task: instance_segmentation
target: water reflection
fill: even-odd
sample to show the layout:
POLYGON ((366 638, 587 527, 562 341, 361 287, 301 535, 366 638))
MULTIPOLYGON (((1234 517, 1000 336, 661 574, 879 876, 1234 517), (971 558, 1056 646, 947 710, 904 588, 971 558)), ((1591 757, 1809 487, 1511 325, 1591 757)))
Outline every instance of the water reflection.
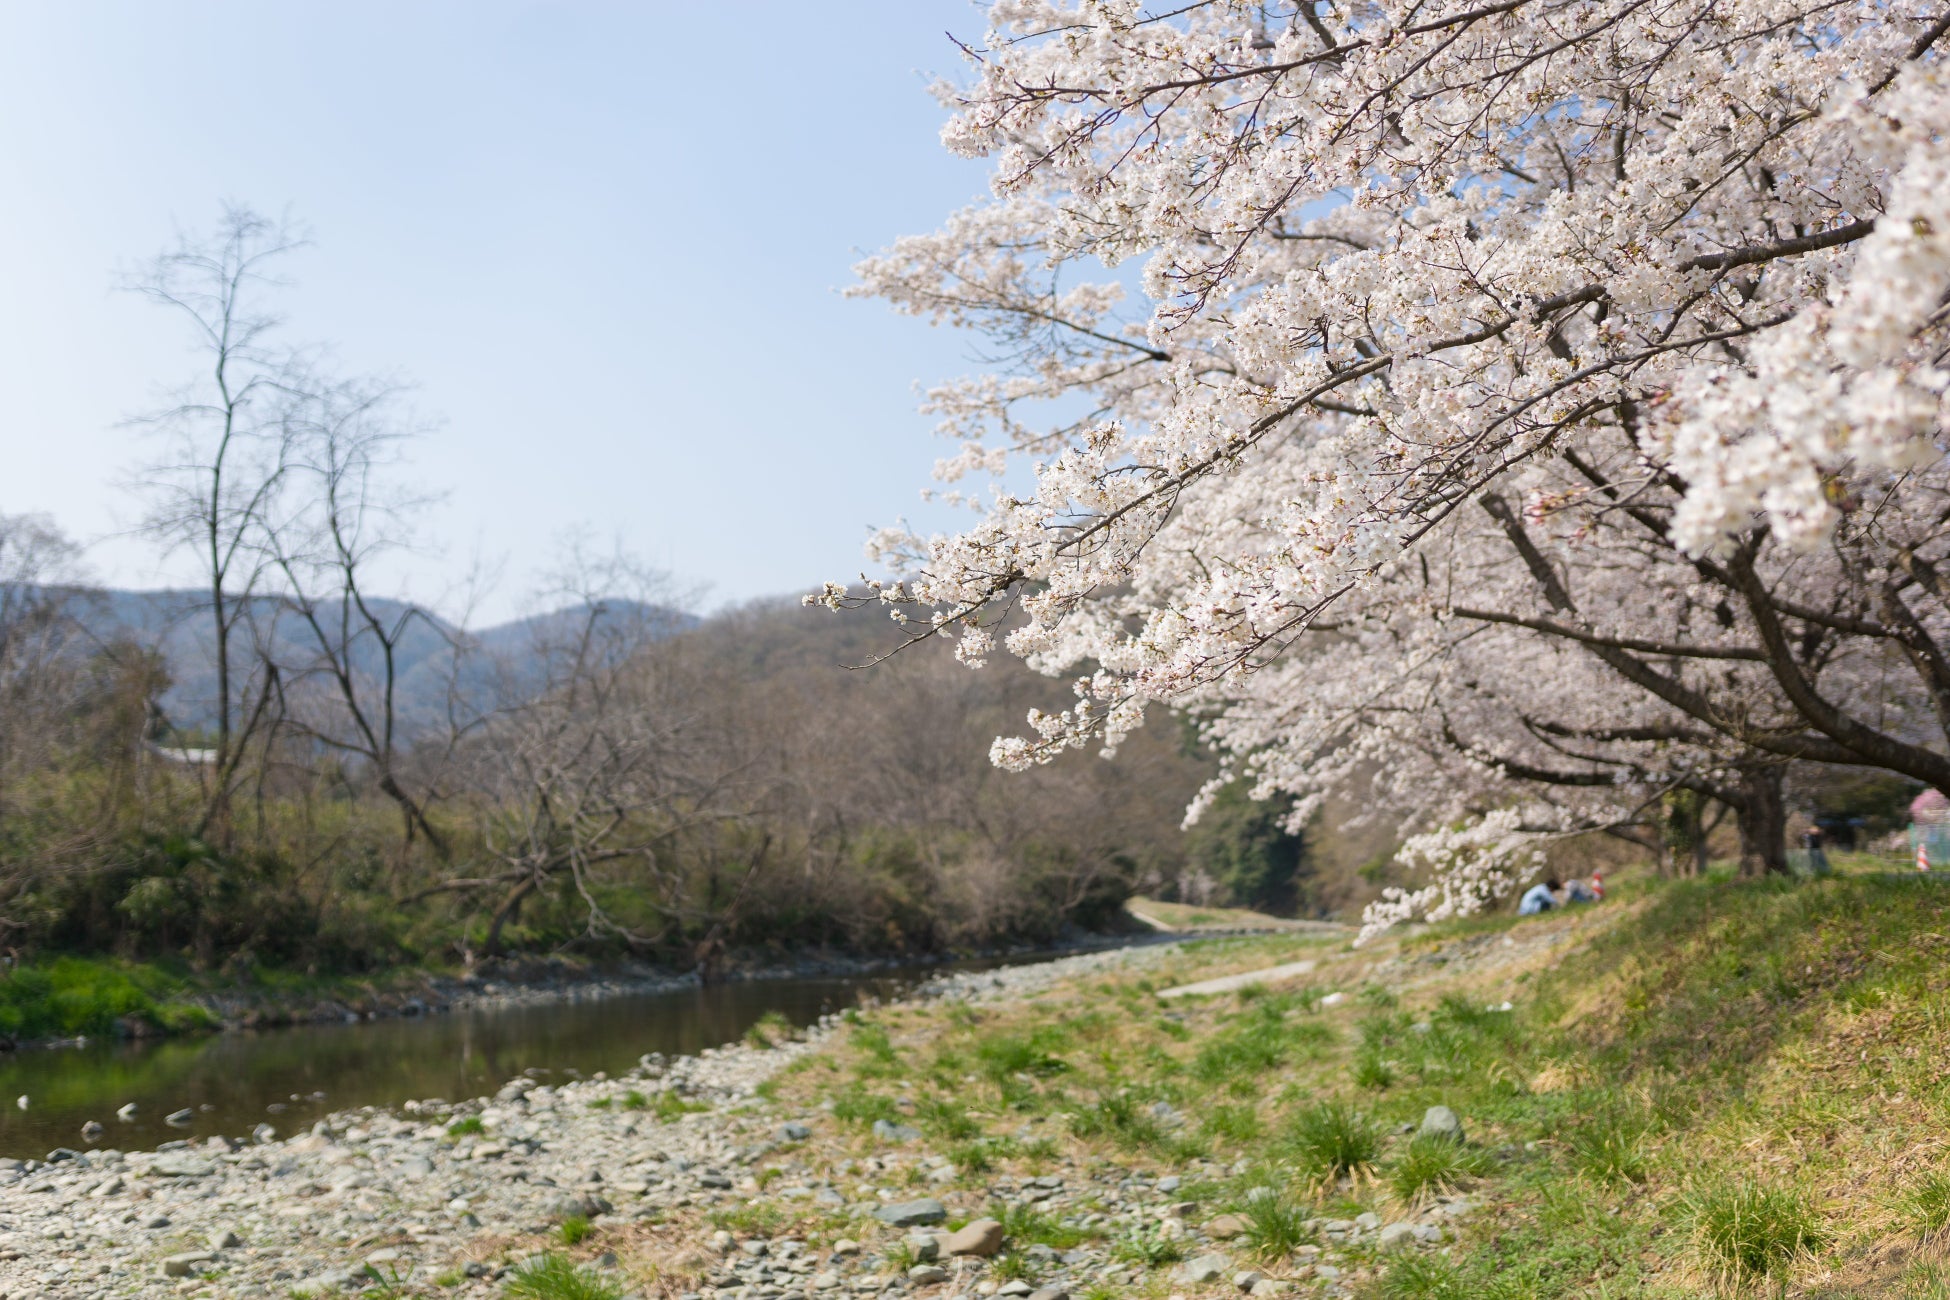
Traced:
POLYGON ((58 1146, 81 1148, 83 1123, 98 1120, 107 1130, 98 1145, 137 1150, 177 1138, 222 1134, 241 1137, 267 1121, 283 1136, 303 1130, 328 1111, 363 1105, 393 1105, 407 1099, 477 1097, 531 1067, 556 1080, 628 1070, 644 1052, 689 1053, 738 1039, 764 1014, 777 1011, 801 1026, 868 996, 889 996, 932 972, 916 971, 883 976, 755 981, 660 993, 345 1025, 311 1026, 156 1042, 100 1042, 80 1049, 32 1050, 0 1056, 0 1156, 41 1156, 58 1146), (192 1114, 186 1126, 169 1126, 164 1117, 188 1108, 192 1114), (117 1109, 133 1101, 134 1118, 118 1121, 117 1109), (31 1099, 24 1113, 12 1103, 22 1093, 31 1099))

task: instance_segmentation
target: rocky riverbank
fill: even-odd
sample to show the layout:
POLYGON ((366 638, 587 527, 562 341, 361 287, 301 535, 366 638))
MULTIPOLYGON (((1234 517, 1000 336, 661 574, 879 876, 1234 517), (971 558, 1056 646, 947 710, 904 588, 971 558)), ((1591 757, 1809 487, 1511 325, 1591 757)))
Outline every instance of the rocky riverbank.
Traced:
MULTIPOLYGON (((948 1189, 956 1174, 945 1157, 895 1146, 896 1154, 826 1171, 788 1160, 781 1168, 804 1181, 772 1193, 826 1207, 855 1237, 753 1249, 710 1221, 730 1222, 760 1189, 750 1169, 762 1158, 792 1151, 835 1125, 827 1114, 775 1115, 758 1094, 765 1080, 819 1046, 839 1025, 832 1017, 797 1041, 769 1047, 734 1046, 668 1062, 647 1056, 628 1077, 551 1084, 545 1077, 516 1077, 492 1097, 458 1104, 431 1098, 399 1109, 335 1113, 302 1135, 241 1145, 218 1138, 149 1153, 57 1150, 44 1161, 0 1161, 0 1298, 195 1295, 247 1297, 437 1283, 460 1295, 492 1295, 507 1270, 562 1239, 564 1222, 598 1221, 616 1248, 605 1260, 624 1293, 764 1294, 907 1291, 939 1282, 886 1236, 889 1206, 918 1184, 947 1201, 986 1204, 986 1197, 948 1189)), ((933 981, 919 996, 975 1002, 1027 996, 1055 981, 1156 960, 1168 947, 1103 952, 933 981)), ((1014 1189, 1025 1201, 1061 1201, 1061 1186, 1014 1189)), ((924 1206, 898 1226, 920 1226, 947 1215, 924 1206)), ((973 1255, 953 1269, 964 1280, 981 1270, 973 1255)))

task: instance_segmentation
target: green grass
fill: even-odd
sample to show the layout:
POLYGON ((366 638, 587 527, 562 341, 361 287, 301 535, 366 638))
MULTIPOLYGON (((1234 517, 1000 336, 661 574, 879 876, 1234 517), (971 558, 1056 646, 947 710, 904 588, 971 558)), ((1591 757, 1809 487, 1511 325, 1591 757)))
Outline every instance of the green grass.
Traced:
POLYGON ((588 1238, 595 1231, 588 1217, 578 1214, 565 1218, 559 1226, 558 1231, 561 1241, 568 1246, 575 1246, 588 1238))
POLYGON ((754 1202, 749 1202, 724 1209, 712 1211, 706 1218, 714 1227, 733 1232, 770 1238, 788 1223, 787 1215, 777 1207, 754 1202))
POLYGON ((1919 1235, 1926 1239, 1934 1238, 1950 1225, 1950 1173, 1932 1172, 1921 1179, 1902 1200, 1906 1217, 1919 1235))
POLYGON ((1259 1187, 1248 1194, 1239 1213, 1246 1225, 1242 1239, 1247 1248, 1263 1260, 1272 1261, 1283 1259, 1312 1236, 1304 1226, 1310 1215, 1310 1208, 1271 1187, 1259 1187))
POLYGON ((1319 1177, 1330 1178, 1364 1173, 1373 1167, 1381 1152, 1381 1133, 1374 1123, 1344 1102, 1324 1101, 1304 1107, 1290 1120, 1286 1141, 1307 1171, 1319 1177))
POLYGON ((1829 1234, 1803 1198, 1791 1190, 1728 1180, 1695 1194, 1689 1208, 1694 1230, 1694 1246, 1700 1267, 1726 1287, 1749 1287, 1781 1277, 1825 1243, 1829 1234))
POLYGON ((649 1103, 645 1095, 640 1091, 632 1089, 625 1093, 619 1102, 623 1110, 638 1111, 646 1109, 649 1103))
POLYGON ((1648 1127, 1644 1120, 1615 1111, 1600 1113, 1571 1131, 1569 1146, 1579 1172, 1597 1182, 1616 1186, 1644 1182, 1647 1177, 1646 1151, 1648 1127))
POLYGON ((1039 1244, 1059 1250, 1075 1248, 1092 1235, 1079 1228, 1067 1225, 1054 1216, 1028 1205, 1008 1205, 997 1203, 990 1206, 990 1213, 1003 1227, 1005 1240, 1015 1246, 1039 1244))
POLYGON ((704 1112, 710 1108, 706 1103, 688 1101, 673 1089, 657 1092, 650 1106, 651 1113, 660 1121, 671 1122, 687 1114, 704 1112))
POLYGON ((619 1286, 604 1279, 592 1270, 579 1268, 564 1256, 548 1253, 514 1271, 506 1285, 507 1295, 525 1300, 621 1300, 623 1292, 619 1286))
POLYGON ((1451 1191, 1483 1173, 1488 1166, 1483 1153, 1451 1138, 1432 1135, 1417 1135, 1408 1142, 1389 1168, 1387 1178, 1395 1195, 1403 1204, 1413 1206, 1423 1203, 1435 1195, 1451 1191))
POLYGON ((201 1007, 180 999, 187 991, 187 983, 154 965, 69 956, 21 967, 0 976, 0 1033, 21 1039, 113 1034, 123 1018, 134 1018, 169 1033, 215 1028, 217 1019, 201 1007))
POLYGON ((449 1123, 446 1129, 448 1136, 456 1139, 468 1135, 480 1135, 486 1133, 486 1125, 480 1117, 470 1115, 449 1123))
POLYGON ((867 1126, 882 1120, 891 1123, 900 1123, 905 1116, 893 1098, 881 1095, 855 1091, 841 1097, 835 1103, 832 1114, 841 1121, 867 1126))
POLYGON ((1166 1237, 1157 1230, 1138 1227, 1118 1238, 1112 1248, 1112 1257, 1121 1262, 1154 1268, 1178 1262, 1185 1258, 1184 1246, 1179 1239, 1166 1237))
POLYGON ((743 1037, 746 1044, 760 1049, 769 1048, 780 1042, 789 1041, 797 1032, 796 1028, 782 1012, 768 1011, 747 1029, 743 1037))

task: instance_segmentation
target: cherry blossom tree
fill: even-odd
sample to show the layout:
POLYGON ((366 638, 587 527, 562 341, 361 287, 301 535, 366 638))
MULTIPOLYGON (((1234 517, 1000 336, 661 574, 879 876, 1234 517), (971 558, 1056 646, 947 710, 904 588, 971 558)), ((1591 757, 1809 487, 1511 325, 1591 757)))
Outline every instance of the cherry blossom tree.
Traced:
MULTIPOLYGON (((1681 788, 1733 799, 1755 870, 1780 866, 1779 766, 1808 761, 1880 767, 1950 790, 1942 413, 1950 255, 1950 100, 1939 46, 1950 18, 1921 3, 1712 0, 1207 0, 1150 8, 1130 0, 996 0, 963 82, 941 86, 950 149, 994 160, 992 197, 862 263, 860 290, 930 320, 984 331, 999 364, 929 394, 956 451, 938 470, 976 519, 954 536, 883 532, 872 550, 900 575, 874 592, 917 637, 952 634, 972 664, 1001 648, 1075 682, 1075 704, 995 743, 996 762, 1020 768, 1094 741, 1112 749, 1157 703, 1199 711, 1213 741, 1306 816, 1327 784, 1363 776, 1432 793, 1410 802, 1437 840, 1419 846, 1452 889, 1455 911, 1482 905, 1543 833, 1629 823, 1646 801, 1681 788)), ((835 606, 859 597, 832 583, 816 599, 835 606)))

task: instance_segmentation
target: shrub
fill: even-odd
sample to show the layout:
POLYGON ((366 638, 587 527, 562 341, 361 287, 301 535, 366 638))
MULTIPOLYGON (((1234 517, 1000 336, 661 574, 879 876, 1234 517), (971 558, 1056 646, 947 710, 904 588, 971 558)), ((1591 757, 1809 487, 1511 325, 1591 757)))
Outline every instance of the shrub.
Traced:
POLYGON ((1372 1167, 1381 1149, 1381 1134, 1372 1123, 1343 1103, 1323 1102, 1301 1109, 1290 1122, 1289 1143, 1305 1167, 1315 1174, 1327 1178, 1358 1174, 1372 1167))
POLYGON ((618 1286, 605 1280, 592 1271, 579 1268, 565 1257, 551 1252, 516 1269, 507 1282, 507 1294, 527 1300, 621 1300, 622 1292, 618 1286))
POLYGON ((1389 1172, 1390 1184, 1397 1198, 1406 1204, 1415 1204, 1430 1194, 1450 1190, 1468 1178, 1481 1175, 1484 1168, 1484 1157, 1481 1153, 1449 1137, 1433 1135, 1418 1135, 1410 1140, 1389 1172))
POLYGON ((1797 1194, 1791 1191, 1742 1183, 1718 1186, 1696 1194, 1690 1204, 1695 1246, 1701 1265, 1724 1286, 1745 1287, 1786 1274, 1797 1262, 1825 1244, 1827 1237, 1817 1217, 1797 1194))

